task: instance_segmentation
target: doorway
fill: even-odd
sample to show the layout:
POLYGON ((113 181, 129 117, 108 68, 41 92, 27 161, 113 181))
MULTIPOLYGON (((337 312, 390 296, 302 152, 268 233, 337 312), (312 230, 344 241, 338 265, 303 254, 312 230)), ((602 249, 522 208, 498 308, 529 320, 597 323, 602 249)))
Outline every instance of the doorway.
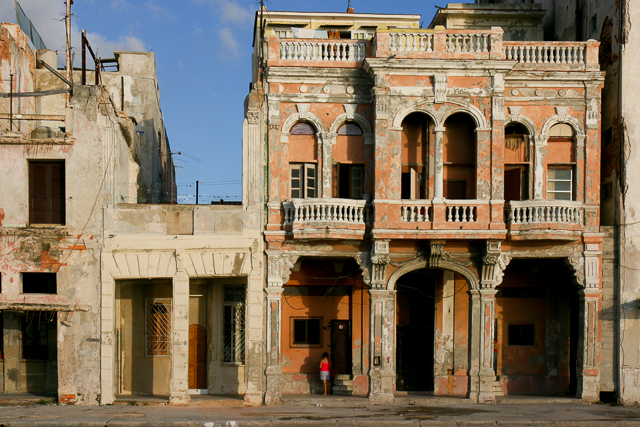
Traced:
POLYGON ((206 389, 207 369, 206 363, 207 359, 207 335, 206 328, 198 324, 192 324, 189 328, 189 363, 188 370, 189 390, 202 390, 206 389))
POLYGON ((417 270, 401 277, 396 284, 396 318, 397 346, 396 389, 400 391, 434 391, 434 356, 435 304, 436 276, 426 270, 417 270))
POLYGON ((347 374, 351 374, 352 359, 350 325, 350 321, 346 320, 331 320, 331 356, 336 375, 347 374))

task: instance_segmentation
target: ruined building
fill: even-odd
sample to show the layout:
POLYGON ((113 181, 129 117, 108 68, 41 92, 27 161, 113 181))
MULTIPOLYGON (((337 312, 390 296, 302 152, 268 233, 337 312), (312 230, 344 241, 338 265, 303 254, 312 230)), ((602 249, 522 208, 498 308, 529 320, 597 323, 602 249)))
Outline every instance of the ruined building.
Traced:
MULTIPOLYGON (((640 80, 639 57, 640 47, 640 30, 634 24, 640 20, 640 7, 636 1, 558 0, 536 0, 536 6, 546 11, 542 21, 545 40, 583 41, 594 39, 600 42, 598 54, 600 69, 606 73, 602 93, 601 123, 599 136, 601 149, 601 231, 604 235, 603 258, 603 298, 601 312, 601 355, 600 388, 602 399, 617 400, 625 404, 637 404, 640 400, 640 341, 638 317, 640 290, 638 272, 640 268, 639 246, 637 242, 640 181, 638 174, 638 151, 640 144, 637 92, 640 80)), ((480 0, 480 7, 518 8, 521 1, 502 0, 488 3, 508 3, 491 6, 480 0)))
POLYGON ((600 230, 600 101, 604 75, 600 70, 597 41, 543 42, 542 9, 537 5, 516 5, 509 11, 485 17, 499 19, 499 25, 487 26, 484 19, 467 19, 466 5, 451 5, 426 29, 420 28, 420 16, 335 13, 258 12, 256 19, 252 81, 247 118, 259 120, 261 133, 249 137, 264 142, 267 270, 265 403, 278 403, 286 393, 312 393, 319 390, 318 364, 324 351, 330 352, 335 368, 334 393, 368 396, 372 403, 383 403, 413 391, 462 396, 489 403, 502 394, 577 396, 586 401, 598 401, 601 387, 602 234, 600 230))
POLYGON ((176 198, 173 166, 159 106, 153 54, 118 52, 113 72, 102 72, 100 85, 81 85, 81 71, 75 72, 72 90, 57 72, 57 55, 44 49, 35 52, 28 38, 16 24, 0 24, 0 63, 2 96, 0 100, 0 159, 4 172, 0 177, 0 331, 0 392, 12 394, 24 392, 52 394, 61 401, 94 404, 100 402, 101 326, 101 252, 104 241, 104 209, 117 203, 162 200, 174 202, 176 198))

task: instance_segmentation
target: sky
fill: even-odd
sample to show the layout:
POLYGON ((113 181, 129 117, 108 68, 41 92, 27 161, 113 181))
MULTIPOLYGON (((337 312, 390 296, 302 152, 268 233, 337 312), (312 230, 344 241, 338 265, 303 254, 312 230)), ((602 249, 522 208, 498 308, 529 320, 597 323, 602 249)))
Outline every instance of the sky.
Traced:
MULTIPOLYGON (((200 181, 199 201, 206 204, 213 200, 241 200, 242 152, 242 128, 244 101, 251 81, 251 64, 253 21, 259 2, 251 0, 75 0, 72 9, 72 45, 77 53, 74 65, 80 66, 80 31, 85 28, 90 43, 99 57, 111 59, 113 50, 154 51, 160 91, 161 107, 170 144, 174 156, 179 203, 195 203, 195 181, 200 181)), ((60 50, 59 60, 64 61, 64 0, 18 0, 49 49, 60 50)), ((434 0, 350 0, 356 13, 422 14, 423 27, 428 26, 436 11, 435 5, 446 6, 445 2, 434 0)), ((316 12, 346 12, 348 0, 311 1, 307 0, 264 0, 268 10, 316 12)), ((0 22, 16 22, 14 0, 0 0, 0 22)))

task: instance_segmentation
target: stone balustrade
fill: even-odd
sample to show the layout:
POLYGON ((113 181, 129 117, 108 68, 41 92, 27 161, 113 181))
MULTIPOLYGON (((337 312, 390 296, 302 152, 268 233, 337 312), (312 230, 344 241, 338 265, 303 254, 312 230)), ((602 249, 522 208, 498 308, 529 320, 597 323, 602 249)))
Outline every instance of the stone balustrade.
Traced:
POLYGON ((514 60, 518 62, 517 67, 537 69, 542 68, 550 68, 554 69, 561 68, 576 69, 580 70, 585 69, 598 69, 598 43, 592 40, 584 42, 503 42, 504 59, 509 60, 514 60))
POLYGON ((584 208, 581 202, 546 200, 531 200, 527 201, 514 201, 508 202, 508 224, 538 224, 542 223, 555 224, 575 224, 579 225, 584 223, 584 208))
POLYGON ((340 199, 326 198, 328 199, 296 199, 290 202, 283 202, 284 212, 284 224, 290 226, 303 223, 307 224, 316 223, 330 223, 328 222, 360 225, 364 225, 368 219, 365 200, 340 199))
POLYGON ((473 223, 478 221, 478 208, 475 204, 465 203, 458 203, 454 202, 452 203, 447 203, 446 208, 446 222, 467 223, 473 223))
POLYGON ((281 39, 280 41, 270 41, 270 61, 276 60, 276 61, 290 64, 293 62, 301 62, 308 64, 309 62, 322 64, 322 66, 329 64, 347 66, 352 66, 364 60, 367 48, 367 42, 360 40, 307 39, 281 39), (277 56, 273 54, 271 44, 277 44, 278 51, 277 56))
POLYGON ((403 222, 428 222, 432 221, 433 217, 430 200, 426 201, 416 200, 401 206, 401 217, 403 222))

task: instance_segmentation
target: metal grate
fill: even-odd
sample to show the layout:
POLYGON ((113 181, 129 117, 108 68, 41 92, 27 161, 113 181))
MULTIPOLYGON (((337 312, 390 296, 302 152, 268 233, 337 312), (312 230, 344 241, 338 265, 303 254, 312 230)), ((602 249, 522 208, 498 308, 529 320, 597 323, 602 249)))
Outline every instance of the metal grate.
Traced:
POLYGON ((245 311, 246 289, 244 285, 224 285, 224 292, 223 312, 224 322, 224 334, 223 361, 227 363, 244 364, 245 360, 245 311))
POLYGON ((167 299, 147 298, 145 301, 145 320, 146 324, 145 343, 145 354, 147 357, 160 356, 169 356, 171 355, 172 305, 172 299, 167 299))

